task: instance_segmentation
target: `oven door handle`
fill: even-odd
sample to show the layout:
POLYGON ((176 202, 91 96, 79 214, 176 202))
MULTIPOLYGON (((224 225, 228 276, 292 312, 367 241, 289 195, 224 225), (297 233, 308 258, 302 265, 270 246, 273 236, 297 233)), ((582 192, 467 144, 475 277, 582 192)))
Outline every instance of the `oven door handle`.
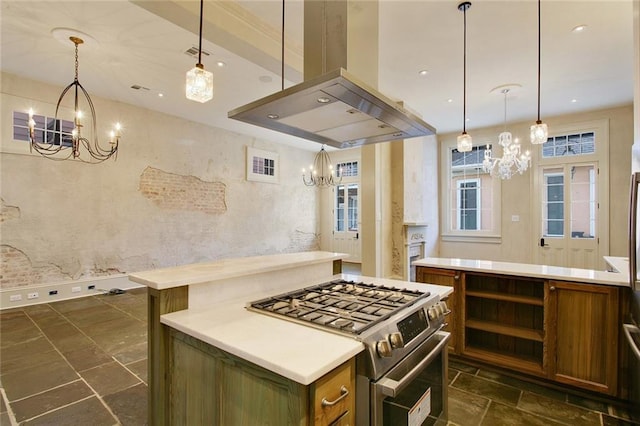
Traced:
POLYGON ((390 397, 395 397, 420 374, 422 370, 436 358, 440 352, 447 349, 446 347, 450 338, 450 334, 446 332, 438 332, 433 335, 441 339, 441 340, 431 352, 421 361, 404 376, 398 381, 386 377, 380 378, 376 384, 380 389, 383 395, 390 397))
POLYGON ((637 359, 640 360, 640 348, 636 344, 631 334, 634 333, 640 333, 640 328, 632 324, 623 324, 623 330, 629 345, 631 347, 632 351, 637 359))

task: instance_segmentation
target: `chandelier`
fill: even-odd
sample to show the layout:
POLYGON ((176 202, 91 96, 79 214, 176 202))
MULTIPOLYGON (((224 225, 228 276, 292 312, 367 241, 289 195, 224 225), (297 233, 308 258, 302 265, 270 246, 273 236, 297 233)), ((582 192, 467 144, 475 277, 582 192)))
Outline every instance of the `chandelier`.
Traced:
POLYGON ((342 179, 341 172, 339 178, 336 178, 334 169, 330 158, 323 145, 320 151, 316 155, 313 164, 309 166, 309 170, 308 177, 305 169, 302 170, 303 183, 307 186, 316 186, 322 188, 333 186, 341 183, 342 179))
POLYGON ((513 139, 511 133, 506 130, 507 104, 507 95, 510 89, 504 89, 501 91, 504 95, 504 110, 505 130, 499 136, 499 145, 502 147, 503 153, 502 157, 492 157, 491 145, 487 145, 484 153, 483 166, 483 170, 488 173, 493 177, 498 177, 502 179, 509 179, 516 173, 523 174, 529 167, 531 158, 528 150, 521 155, 521 147, 517 138, 513 139))
POLYGON ((458 4, 458 10, 462 11, 464 16, 463 47, 463 131, 457 138, 457 150, 460 152, 470 152, 472 149, 472 138, 466 131, 466 39, 467 41, 466 32, 466 11, 471 7, 471 3, 467 1, 458 4))
POLYGON ((537 120, 535 124, 530 127, 530 142, 533 144, 543 144, 547 142, 548 138, 548 129, 547 124, 542 122, 540 118, 540 94, 541 54, 541 1, 538 0, 538 60, 537 83, 537 120))
POLYGON ((92 101, 88 93, 80 83, 78 79, 78 45, 85 42, 79 37, 71 36, 69 40, 75 44, 75 79, 62 92, 57 102, 54 121, 45 123, 44 119, 39 123, 35 122, 33 110, 29 110, 28 126, 31 152, 36 151, 46 158, 57 160, 65 160, 72 158, 88 163, 100 163, 116 155, 121 135, 121 127, 118 122, 110 134, 110 146, 106 149, 100 145, 97 137, 96 114, 92 101), (74 99, 74 115, 73 128, 70 135, 62 130, 62 121, 58 119, 59 110, 65 96, 73 88, 74 99), (82 130, 86 123, 83 117, 83 113, 80 108, 80 94, 84 97, 84 101, 89 107, 91 126, 89 132, 90 138, 84 136, 82 130), (55 126, 52 133, 51 125, 55 126), (50 137, 53 132, 56 137, 50 137), (81 149, 86 149, 86 154, 81 149))
POLYGON ((204 66, 201 62, 202 46, 203 7, 204 0, 200 0, 199 42, 198 55, 198 62, 193 69, 189 70, 186 74, 186 97, 187 99, 203 103, 207 102, 213 98, 213 73, 205 70, 204 66))

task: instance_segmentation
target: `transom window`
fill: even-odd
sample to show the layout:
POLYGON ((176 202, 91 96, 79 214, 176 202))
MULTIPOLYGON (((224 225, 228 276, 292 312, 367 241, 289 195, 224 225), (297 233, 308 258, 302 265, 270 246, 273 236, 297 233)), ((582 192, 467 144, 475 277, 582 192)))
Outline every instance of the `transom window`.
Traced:
POLYGON ((595 139, 594 132, 586 132, 557 136, 548 138, 547 142, 543 144, 542 151, 543 158, 549 158, 569 156, 574 156, 591 154, 595 154, 595 139))
POLYGON ((358 177, 358 161, 352 161, 350 162, 346 162, 338 163, 337 167, 337 171, 336 173, 337 177, 358 177))

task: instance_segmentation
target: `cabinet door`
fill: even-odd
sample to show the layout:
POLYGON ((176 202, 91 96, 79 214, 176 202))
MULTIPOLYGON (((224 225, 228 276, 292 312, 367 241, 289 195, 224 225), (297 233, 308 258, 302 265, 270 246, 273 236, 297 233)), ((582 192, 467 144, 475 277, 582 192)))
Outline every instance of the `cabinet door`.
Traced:
POLYGON ((461 272, 453 270, 438 269, 418 266, 416 269, 416 282, 453 287, 454 291, 446 300, 447 305, 451 312, 447 319, 448 324, 444 330, 452 334, 449 344, 449 352, 459 354, 458 340, 457 335, 462 313, 459 309, 460 305, 458 301, 461 288, 461 272))
POLYGON ((619 295, 617 287, 549 281, 548 306, 550 317, 549 334, 550 379, 591 390, 615 395, 617 388, 618 318, 618 301, 619 295))

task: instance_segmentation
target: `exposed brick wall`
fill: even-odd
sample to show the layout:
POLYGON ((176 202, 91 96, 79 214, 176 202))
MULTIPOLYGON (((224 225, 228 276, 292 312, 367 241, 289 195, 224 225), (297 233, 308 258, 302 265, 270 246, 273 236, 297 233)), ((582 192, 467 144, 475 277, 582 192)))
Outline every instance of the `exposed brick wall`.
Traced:
POLYGON ((143 172, 140 178, 139 191, 147 198, 152 200, 159 208, 177 210, 199 211, 209 214, 221 214, 226 212, 225 194, 226 188, 225 184, 218 182, 207 182, 193 176, 187 176, 169 173, 152 167, 147 167, 143 172))
POLYGON ((19 207, 11 206, 6 205, 4 199, 0 198, 1 205, 0 210, 0 223, 11 219, 20 218, 20 211, 19 207))
POLYGON ((2 245, 0 248, 1 265, 0 284, 1 289, 32 285, 47 282, 67 280, 71 278, 67 275, 62 273, 60 269, 54 266, 34 267, 26 254, 19 250, 9 245, 2 245))
POLYGON ((314 233, 306 233, 296 229, 290 237, 290 241, 289 245, 285 251, 288 252, 297 252, 319 250, 320 248, 320 239, 318 234, 314 233))

